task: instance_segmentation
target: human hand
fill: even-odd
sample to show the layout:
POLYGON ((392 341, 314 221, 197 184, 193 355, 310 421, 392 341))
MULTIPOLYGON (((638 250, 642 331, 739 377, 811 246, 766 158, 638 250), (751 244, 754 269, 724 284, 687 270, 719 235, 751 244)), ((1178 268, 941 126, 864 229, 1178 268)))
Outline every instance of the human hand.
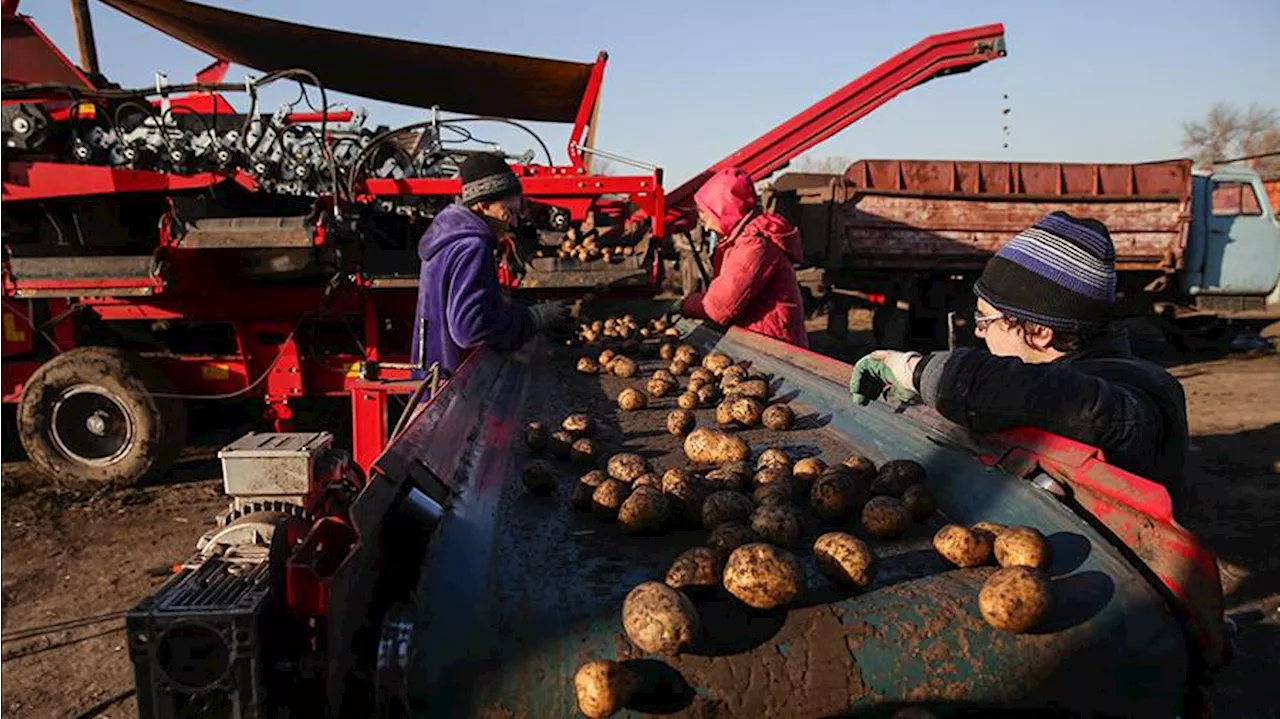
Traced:
POLYGON ((849 388, 853 400, 860 405, 865 405, 882 394, 887 401, 898 403, 907 402, 917 395, 913 377, 915 365, 921 358, 920 353, 888 350, 875 350, 862 358, 856 363, 850 379, 849 388))

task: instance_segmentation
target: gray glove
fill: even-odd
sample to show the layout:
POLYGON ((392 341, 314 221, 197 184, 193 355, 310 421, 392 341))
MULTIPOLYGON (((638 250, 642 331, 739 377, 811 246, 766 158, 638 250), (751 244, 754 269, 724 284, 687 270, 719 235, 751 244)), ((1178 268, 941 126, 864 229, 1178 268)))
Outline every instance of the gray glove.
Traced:
POLYGON ((567 325, 569 317, 569 307, 565 301, 556 300, 538 303, 528 308, 528 313, 532 321, 536 332, 546 334, 562 329, 567 325))

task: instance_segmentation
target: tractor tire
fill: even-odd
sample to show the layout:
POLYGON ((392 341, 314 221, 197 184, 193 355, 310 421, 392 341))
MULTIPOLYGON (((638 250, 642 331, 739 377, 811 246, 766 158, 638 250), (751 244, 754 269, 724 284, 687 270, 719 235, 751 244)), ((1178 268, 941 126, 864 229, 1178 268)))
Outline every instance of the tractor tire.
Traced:
POLYGON ((153 396, 173 391, 166 377, 139 356, 128 351, 104 347, 81 347, 58 355, 40 367, 25 386, 20 399, 17 416, 20 441, 31 461, 52 481, 66 485, 127 486, 152 479, 168 470, 181 452, 186 440, 186 411, 181 399, 153 396))

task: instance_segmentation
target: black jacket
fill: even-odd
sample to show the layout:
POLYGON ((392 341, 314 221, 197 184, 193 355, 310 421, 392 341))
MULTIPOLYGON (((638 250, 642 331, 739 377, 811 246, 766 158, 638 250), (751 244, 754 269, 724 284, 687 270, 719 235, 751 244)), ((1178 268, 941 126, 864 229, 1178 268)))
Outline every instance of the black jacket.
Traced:
POLYGON ((1102 449, 1109 463, 1164 485, 1170 493, 1176 516, 1181 514, 1186 496, 1184 465, 1189 442, 1185 397, 1179 382, 1158 365, 1136 358, 1130 351, 1127 334, 1115 332, 1080 350, 1048 364, 1027 364, 1017 358, 996 357, 983 349, 969 348, 930 354, 916 368, 916 384, 924 402, 952 421, 981 433, 1023 426, 1035 427, 1102 449))

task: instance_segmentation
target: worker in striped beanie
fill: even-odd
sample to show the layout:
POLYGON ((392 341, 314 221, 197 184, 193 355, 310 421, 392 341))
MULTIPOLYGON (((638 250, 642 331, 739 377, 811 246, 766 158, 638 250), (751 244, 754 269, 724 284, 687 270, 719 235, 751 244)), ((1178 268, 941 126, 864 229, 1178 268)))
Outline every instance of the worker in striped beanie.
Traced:
POLYGON ((1185 501, 1183 466, 1188 444, 1185 396, 1179 383, 1160 366, 1133 356, 1126 335, 1110 326, 1116 299, 1115 248, 1105 224, 1059 211, 1049 214, 1008 241, 987 264, 976 284, 975 334, 987 347, 928 353, 876 350, 856 362, 849 389, 860 405, 880 396, 897 403, 917 398, 951 420, 981 433, 1032 426, 1099 448, 1110 463, 1166 486, 1176 511, 1185 501))

